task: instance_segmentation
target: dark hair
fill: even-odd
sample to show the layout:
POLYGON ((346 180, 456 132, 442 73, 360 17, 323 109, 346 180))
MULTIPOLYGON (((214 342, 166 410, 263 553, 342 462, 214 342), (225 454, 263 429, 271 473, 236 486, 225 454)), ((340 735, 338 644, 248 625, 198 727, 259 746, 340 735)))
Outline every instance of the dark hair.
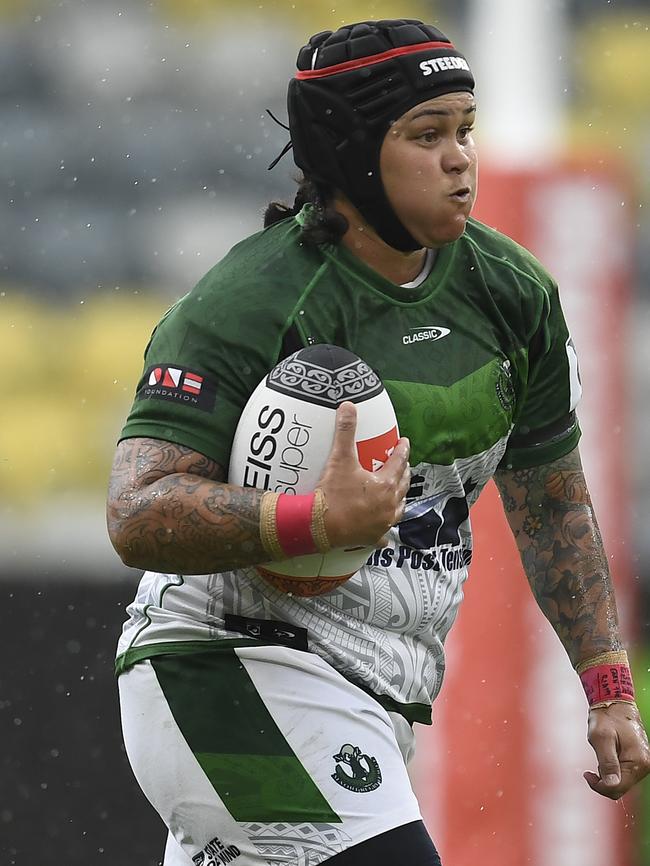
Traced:
POLYGON ((276 201, 270 202, 264 213, 264 228, 268 227, 279 221, 295 215, 309 202, 312 206, 309 216, 302 227, 301 238, 304 242, 312 245, 329 244, 337 244, 348 229, 349 224, 346 218, 333 207, 333 190, 325 184, 314 181, 307 177, 303 176, 298 180, 299 186, 292 206, 276 201))

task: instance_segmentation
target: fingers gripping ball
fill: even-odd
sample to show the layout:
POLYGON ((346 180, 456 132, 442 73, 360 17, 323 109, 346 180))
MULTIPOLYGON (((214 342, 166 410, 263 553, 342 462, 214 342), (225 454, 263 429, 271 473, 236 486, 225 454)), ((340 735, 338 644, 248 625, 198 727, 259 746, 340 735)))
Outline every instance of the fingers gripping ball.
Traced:
MULTIPOLYGON (((315 490, 329 456, 335 432, 336 411, 341 402, 350 401, 356 405, 357 417, 355 437, 356 455, 363 468, 376 472, 384 463, 399 440, 397 421, 391 401, 380 379, 363 360, 347 350, 336 346, 321 344, 302 349, 280 363, 261 381, 243 410, 234 438, 229 470, 229 483, 259 488, 287 496, 310 494, 315 490)), ((276 588, 299 595, 314 595, 329 591, 358 571, 372 552, 372 548, 357 547, 331 550, 272 561, 257 567, 259 573, 276 588)), ((323 549, 323 545, 315 538, 314 549, 323 549)))

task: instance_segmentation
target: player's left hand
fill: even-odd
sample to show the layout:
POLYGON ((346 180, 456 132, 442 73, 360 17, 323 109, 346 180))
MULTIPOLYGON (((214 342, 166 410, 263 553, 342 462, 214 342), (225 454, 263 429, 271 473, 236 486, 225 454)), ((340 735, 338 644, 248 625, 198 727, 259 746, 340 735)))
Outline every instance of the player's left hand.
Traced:
POLYGON ((599 794, 615 800, 619 798, 650 772, 650 746, 636 704, 619 702, 606 707, 592 709, 589 713, 588 732, 588 740, 595 752, 598 762, 598 773, 586 772, 583 775, 590 787, 599 794))

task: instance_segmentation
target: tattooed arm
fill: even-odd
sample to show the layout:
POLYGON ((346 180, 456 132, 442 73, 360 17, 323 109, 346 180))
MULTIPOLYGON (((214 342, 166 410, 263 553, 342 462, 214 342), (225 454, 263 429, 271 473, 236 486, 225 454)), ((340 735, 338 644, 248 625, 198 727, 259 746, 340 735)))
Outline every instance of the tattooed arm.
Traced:
POLYGON ((621 650, 617 611, 607 559, 587 488, 578 451, 576 449, 558 460, 532 469, 499 471, 495 476, 508 521, 518 546, 525 572, 537 603, 558 634, 574 666, 584 660, 604 652, 621 650))
MULTIPOLYGON (((118 444, 109 487, 107 517, 110 539, 126 565, 170 573, 207 574, 265 562, 270 558, 262 545, 259 529, 260 503, 265 491, 225 484, 226 472, 216 462, 186 447, 157 439, 130 438, 118 444)), ((324 495, 326 506, 323 517, 327 537, 332 547, 373 546, 401 516, 410 480, 408 462, 409 442, 402 437, 383 467, 375 472, 366 471, 359 463, 355 444, 356 410, 352 403, 344 402, 337 410, 335 433, 331 450, 318 484, 324 495)))
POLYGON ((222 466, 185 446, 150 438, 130 438, 119 442, 110 479, 107 507, 108 530, 112 543, 124 562, 133 567, 173 573, 208 573, 266 561, 269 557, 262 545, 259 532, 259 504, 264 491, 252 488, 242 488, 224 483, 226 475, 222 466))
MULTIPOLYGON (((515 537, 529 583, 538 604, 560 638, 574 667, 583 661, 608 651, 617 651, 622 648, 614 593, 605 553, 581 465, 578 448, 562 458, 534 469, 499 471, 495 477, 509 523, 515 537)), ((650 772, 650 748, 636 705, 627 703, 613 703, 609 706, 590 710, 588 736, 598 761, 598 773, 586 772, 584 778, 592 789, 606 797, 617 799, 650 772)))

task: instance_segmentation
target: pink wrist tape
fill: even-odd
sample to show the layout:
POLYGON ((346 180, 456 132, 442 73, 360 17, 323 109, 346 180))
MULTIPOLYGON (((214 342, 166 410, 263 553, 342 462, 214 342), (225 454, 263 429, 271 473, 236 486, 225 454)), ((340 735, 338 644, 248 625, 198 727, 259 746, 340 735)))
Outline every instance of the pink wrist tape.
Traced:
POLYGON ((278 540, 282 549, 286 554, 288 558, 318 552, 312 533, 312 515, 315 493, 304 495, 298 495, 280 494, 276 508, 276 527, 278 540))
POLYGON ((635 701, 634 687, 630 670, 628 666, 624 664, 611 663, 613 664, 600 664, 586 669, 579 675, 586 694, 589 705, 610 701, 635 701))

